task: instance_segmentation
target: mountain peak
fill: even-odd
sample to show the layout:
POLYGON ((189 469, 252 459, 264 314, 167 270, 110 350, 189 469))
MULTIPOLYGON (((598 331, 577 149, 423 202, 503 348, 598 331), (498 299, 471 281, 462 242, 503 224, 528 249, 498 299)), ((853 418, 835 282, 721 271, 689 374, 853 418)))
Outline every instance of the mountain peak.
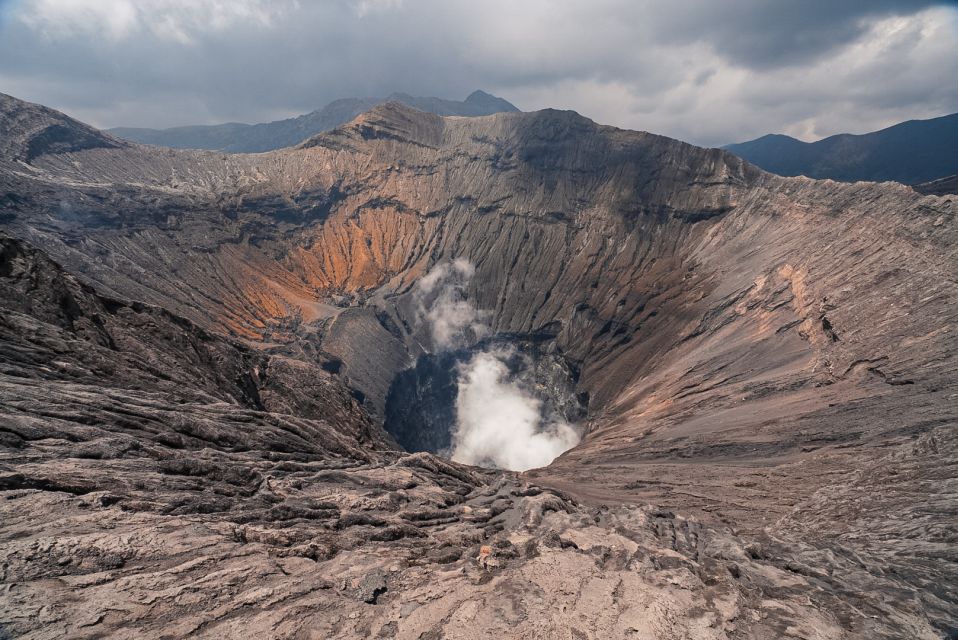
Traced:
POLYGON ((67 116, 61 112, 0 93, 0 131, 4 132, 0 140, 0 156, 30 162, 41 155, 97 148, 114 148, 121 147, 124 143, 92 127, 67 116))
POLYGON ((221 125, 178 127, 163 130, 124 128, 111 129, 111 133, 136 142, 181 148, 206 149, 231 152, 259 152, 294 146, 351 121, 379 104, 392 102, 405 104, 417 110, 443 116, 483 116, 503 112, 518 112, 517 108, 508 101, 477 89, 463 101, 450 100, 434 97, 418 97, 402 92, 391 93, 387 98, 341 98, 309 113, 289 119, 253 125, 221 125))
POLYGON ((472 102, 490 98, 494 98, 496 97, 484 91, 477 89, 467 96, 465 102, 472 102))
POLYGON ((493 95, 478 89, 468 95, 464 102, 467 104, 480 105, 496 109, 503 112, 509 112, 520 111, 516 106, 504 99, 493 95))
POLYGON ((410 141, 431 146, 438 144, 441 139, 443 124, 441 116, 425 111, 398 100, 391 100, 376 105, 357 116, 349 122, 328 132, 322 132, 304 141, 301 146, 305 148, 322 145, 327 141, 343 135, 349 137, 358 135, 362 140, 395 140, 410 141))

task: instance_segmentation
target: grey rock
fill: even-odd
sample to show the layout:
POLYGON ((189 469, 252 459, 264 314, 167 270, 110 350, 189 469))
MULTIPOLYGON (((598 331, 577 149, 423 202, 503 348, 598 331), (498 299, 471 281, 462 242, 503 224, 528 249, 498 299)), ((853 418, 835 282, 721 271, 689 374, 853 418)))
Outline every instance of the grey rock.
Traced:
POLYGON ((374 569, 363 577, 357 588, 357 597, 362 601, 368 604, 377 604, 380 597, 387 592, 386 573, 380 569, 374 569))

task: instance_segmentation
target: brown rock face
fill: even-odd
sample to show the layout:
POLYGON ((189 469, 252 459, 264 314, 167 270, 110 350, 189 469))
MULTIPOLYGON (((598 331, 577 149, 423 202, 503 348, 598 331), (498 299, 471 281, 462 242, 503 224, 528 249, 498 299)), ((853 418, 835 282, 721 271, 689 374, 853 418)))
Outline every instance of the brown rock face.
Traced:
POLYGON ((0 459, 2 579, 0 626, 13 636, 328 637, 526 637, 853 638, 947 637, 958 614, 955 570, 958 265, 958 200, 893 185, 773 177, 720 150, 704 150, 659 136, 599 126, 571 112, 508 113, 479 118, 442 118, 390 103, 294 148, 250 156, 168 150, 123 143, 50 111, 0 95, 0 293, 0 459), (406 454, 382 429, 390 388, 430 345, 418 311, 417 284, 433 267, 460 259, 476 267, 464 291, 495 338, 533 345, 573 372, 574 392, 588 402, 582 442, 547 467, 519 475, 452 464, 428 453, 406 454))

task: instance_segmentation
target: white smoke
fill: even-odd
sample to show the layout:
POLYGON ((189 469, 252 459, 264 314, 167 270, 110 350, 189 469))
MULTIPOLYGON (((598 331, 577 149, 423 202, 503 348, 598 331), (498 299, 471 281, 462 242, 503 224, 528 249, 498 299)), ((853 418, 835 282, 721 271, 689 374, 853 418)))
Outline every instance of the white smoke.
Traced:
MULTIPOLYGON (((558 455, 579 443, 580 436, 573 426, 560 419, 543 419, 543 402, 523 389, 521 374, 513 375, 506 363, 515 352, 507 349, 490 348, 474 354, 469 361, 459 366, 458 391, 451 457, 456 462, 520 471, 549 465, 558 455)), ((466 296, 466 288, 475 271, 474 266, 463 258, 437 266, 421 279, 415 292, 420 320, 428 323, 434 347, 441 351, 466 347, 489 335, 488 312, 477 309, 466 296)))
POLYGON ((455 261, 438 265, 419 281, 416 292, 419 317, 428 323, 434 347, 441 351, 467 346, 489 334, 489 328, 486 321, 489 314, 479 310, 467 299, 465 289, 475 272, 474 266, 465 259, 456 259, 455 261))
POLYGON ((560 454, 577 444, 581 437, 572 426, 560 419, 546 423, 542 416, 542 402, 523 390, 518 381, 510 379, 510 372, 504 361, 508 358, 509 352, 486 351, 478 353, 466 364, 461 366, 456 405, 457 423, 453 438, 452 459, 460 463, 496 467, 519 471, 548 465, 560 454))

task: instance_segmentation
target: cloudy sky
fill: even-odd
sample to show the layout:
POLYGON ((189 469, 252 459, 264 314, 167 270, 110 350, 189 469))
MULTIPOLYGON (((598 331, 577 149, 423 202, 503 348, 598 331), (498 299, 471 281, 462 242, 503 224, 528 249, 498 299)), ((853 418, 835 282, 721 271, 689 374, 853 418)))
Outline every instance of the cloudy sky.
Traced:
POLYGON ((958 113, 958 3, 878 0, 521 0, 0 0, 0 92, 52 106, 99 127, 132 126, 162 127, 230 121, 259 122, 305 113, 341 96, 383 96, 395 91, 462 99, 476 87, 503 96, 525 111, 547 107, 573 109, 600 122, 661 133, 704 145, 718 145, 781 131, 809 141, 842 131, 867 132, 902 120, 958 113))

